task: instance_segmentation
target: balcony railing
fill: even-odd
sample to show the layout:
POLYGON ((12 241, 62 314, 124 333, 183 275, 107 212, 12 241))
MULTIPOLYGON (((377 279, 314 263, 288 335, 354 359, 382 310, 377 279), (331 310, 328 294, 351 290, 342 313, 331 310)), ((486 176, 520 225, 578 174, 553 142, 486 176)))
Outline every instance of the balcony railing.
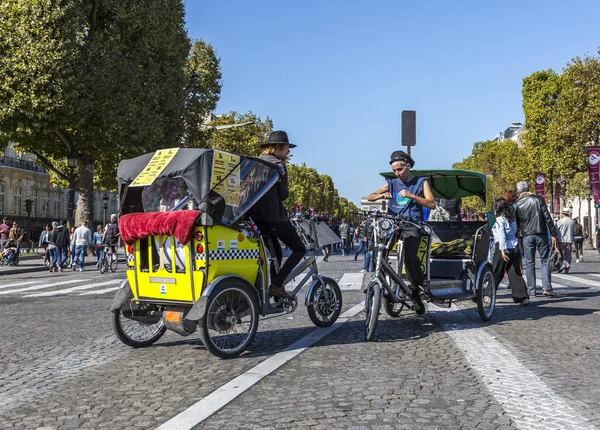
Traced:
POLYGON ((17 158, 10 157, 2 155, 0 158, 0 167, 9 167, 31 171, 39 173, 46 173, 44 168, 40 166, 35 165, 33 162, 17 158))

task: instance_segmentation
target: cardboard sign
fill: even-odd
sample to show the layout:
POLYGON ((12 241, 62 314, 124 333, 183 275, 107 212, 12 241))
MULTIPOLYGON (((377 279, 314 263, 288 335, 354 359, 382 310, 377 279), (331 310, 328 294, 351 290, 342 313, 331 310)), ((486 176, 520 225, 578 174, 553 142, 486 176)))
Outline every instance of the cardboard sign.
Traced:
POLYGON ((240 164, 240 157, 236 155, 221 151, 214 150, 213 155, 213 162, 211 176, 211 188, 223 197, 227 205, 237 206, 239 201, 240 171, 239 162, 240 164))
POLYGON ((179 148, 167 149, 156 151, 151 160, 130 185, 130 187, 146 186, 151 185, 154 181, 162 172, 178 152, 179 148))

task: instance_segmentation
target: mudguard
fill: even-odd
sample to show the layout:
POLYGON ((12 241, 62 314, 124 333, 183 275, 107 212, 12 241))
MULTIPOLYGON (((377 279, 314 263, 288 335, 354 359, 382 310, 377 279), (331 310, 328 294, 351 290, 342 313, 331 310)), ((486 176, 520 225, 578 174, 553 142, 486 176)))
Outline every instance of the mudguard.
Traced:
POLYGON ((130 300, 134 297, 128 282, 129 281, 125 280, 121 282, 121 283, 119 288, 116 293, 112 303, 110 311, 113 312, 120 309, 122 305, 126 302, 130 300))
POLYGON ((316 275, 312 282, 310 284, 306 291, 305 298, 305 306, 308 306, 309 302, 309 298, 311 295, 313 290, 317 285, 322 284, 320 285, 325 285, 325 283, 322 276, 318 275, 316 275))
POLYGON ((214 289, 222 282, 228 279, 236 278, 236 279, 240 280, 247 285, 250 285, 245 279, 239 276, 235 275, 223 275, 213 280, 202 293, 200 298, 192 307, 185 317, 186 320, 194 321, 198 321, 204 316, 207 302, 208 298, 214 289))

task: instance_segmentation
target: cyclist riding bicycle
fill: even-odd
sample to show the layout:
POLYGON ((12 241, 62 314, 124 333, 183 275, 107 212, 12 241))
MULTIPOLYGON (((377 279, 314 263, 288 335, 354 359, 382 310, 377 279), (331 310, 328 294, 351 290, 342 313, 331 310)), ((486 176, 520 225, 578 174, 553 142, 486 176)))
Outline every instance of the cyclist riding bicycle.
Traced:
MULTIPOLYGON (((410 218, 415 223, 420 224, 425 220, 424 209, 434 209, 436 205, 431 188, 426 178, 413 176, 410 170, 416 162, 405 152, 399 150, 392 153, 390 163, 396 178, 386 180, 386 184, 368 196, 368 201, 376 201, 382 199, 388 199, 388 214, 397 215, 410 218)), ((402 231, 401 238, 404 248, 404 262, 407 274, 412 287, 412 298, 419 306, 416 312, 421 315, 426 311, 420 295, 419 286, 424 286, 424 275, 418 255, 418 250, 422 235, 421 230, 415 227, 409 226, 402 231)))
POLYGON ((107 224, 105 228, 104 233, 102 240, 103 244, 110 247, 111 254, 116 256, 116 248, 120 235, 118 224, 118 219, 116 214, 111 214, 110 219, 110 223, 107 224))
MULTIPOLYGON (((248 213, 257 226, 265 239, 271 238, 277 260, 280 265, 283 257, 279 240, 289 247, 292 252, 278 272, 272 277, 268 292, 275 297, 292 299, 283 286, 285 279, 302 259, 306 252, 306 248, 289 219, 282 202, 288 198, 289 194, 287 170, 285 174, 280 178, 276 185, 269 190, 248 213)), ((285 166, 286 161, 290 153, 289 149, 296 147, 295 143, 290 145, 286 131, 274 131, 270 134, 267 142, 260 145, 265 149, 259 158, 272 163, 285 166)))

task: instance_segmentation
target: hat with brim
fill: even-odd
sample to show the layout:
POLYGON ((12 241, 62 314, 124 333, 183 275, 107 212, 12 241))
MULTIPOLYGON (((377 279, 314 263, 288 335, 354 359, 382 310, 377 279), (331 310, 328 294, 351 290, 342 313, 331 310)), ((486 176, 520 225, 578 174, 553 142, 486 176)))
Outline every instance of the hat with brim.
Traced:
POLYGON ((562 211, 563 214, 567 215, 571 215, 571 213, 570 209, 567 208, 563 208, 562 211))
POLYGON ((289 148, 295 148, 297 145, 290 143, 286 132, 279 130, 271 132, 267 141, 262 143, 261 146, 287 145, 289 145, 289 148))
POLYGON ((415 161, 405 152, 401 150, 397 150, 399 151, 394 151, 391 155, 390 165, 397 161, 402 161, 408 163, 409 163, 411 168, 414 167, 415 161))

